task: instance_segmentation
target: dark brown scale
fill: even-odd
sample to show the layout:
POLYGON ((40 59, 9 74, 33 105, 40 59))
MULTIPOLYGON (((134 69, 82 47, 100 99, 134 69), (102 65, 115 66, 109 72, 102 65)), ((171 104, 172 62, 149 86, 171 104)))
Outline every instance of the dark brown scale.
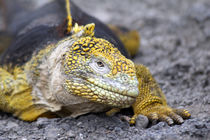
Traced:
POLYGON ((126 64, 127 63, 123 62, 121 64, 121 69, 122 71, 126 71, 126 64))

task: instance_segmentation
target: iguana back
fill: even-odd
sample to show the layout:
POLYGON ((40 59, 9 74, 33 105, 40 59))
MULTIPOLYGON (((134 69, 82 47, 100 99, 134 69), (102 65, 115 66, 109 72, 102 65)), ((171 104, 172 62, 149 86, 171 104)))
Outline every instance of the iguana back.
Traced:
MULTIPOLYGON (((11 22, 11 27, 17 26, 14 31, 8 31, 16 36, 12 44, 4 53, 1 58, 1 65, 9 63, 13 65, 22 65, 28 61, 31 58, 32 54, 38 51, 44 47, 49 43, 57 42, 64 37, 67 36, 64 32, 65 16, 65 9, 63 1, 56 1, 46 5, 40 8, 33 12, 30 12, 24 16, 19 19, 17 24, 11 22), (54 23, 45 24, 45 20, 42 26, 42 20, 36 25, 36 21, 39 20, 40 16, 44 15, 48 15, 52 14, 53 9, 57 10, 56 13, 60 19, 54 23)), ((71 10, 73 19, 73 23, 77 23, 80 25, 85 25, 89 23, 95 23, 96 27, 95 28, 95 36, 99 38, 103 38, 109 41, 117 47, 123 55, 129 58, 129 56, 125 48, 121 42, 111 30, 103 23, 97 19, 91 16, 84 12, 79 8, 72 2, 71 5, 71 10)), ((15 22, 15 20, 12 21, 15 22)), ((16 16, 11 16, 14 17, 16 16)))

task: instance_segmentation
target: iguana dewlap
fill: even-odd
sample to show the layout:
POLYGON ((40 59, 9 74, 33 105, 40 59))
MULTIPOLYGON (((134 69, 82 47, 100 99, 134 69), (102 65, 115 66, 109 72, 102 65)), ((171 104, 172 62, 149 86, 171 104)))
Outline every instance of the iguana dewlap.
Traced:
POLYGON ((165 97, 158 85, 151 75, 149 71, 145 66, 134 64, 130 59, 126 58, 127 54, 124 47, 111 31, 105 25, 99 21, 90 17, 92 24, 84 24, 79 26, 76 22, 72 27, 69 23, 69 27, 68 36, 60 36, 58 28, 43 26, 33 28, 26 33, 18 37, 15 42, 4 54, 2 58, 2 66, 0 69, 0 109, 6 112, 10 112, 21 119, 29 121, 35 120, 39 117, 50 117, 51 115, 66 116, 71 116, 75 117, 90 112, 101 112, 111 110, 106 114, 112 114, 118 111, 122 108, 126 108, 132 106, 134 111, 134 115, 131 119, 131 123, 135 123, 136 117, 140 114, 146 115, 152 121, 156 120, 165 121, 169 124, 178 123, 182 123, 184 118, 189 118, 190 114, 185 109, 175 109, 171 108, 167 105, 165 97), (100 25, 99 28, 95 28, 95 24, 100 25))

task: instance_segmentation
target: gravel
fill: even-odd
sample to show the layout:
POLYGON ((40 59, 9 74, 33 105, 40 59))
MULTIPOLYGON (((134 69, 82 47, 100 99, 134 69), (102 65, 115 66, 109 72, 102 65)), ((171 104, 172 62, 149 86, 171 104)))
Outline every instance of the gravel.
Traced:
POLYGON ((105 1, 99 0, 74 0, 83 10, 107 23, 115 24, 138 30, 141 36, 141 46, 139 52, 134 60, 135 63, 141 63, 149 67, 153 75, 160 85, 166 95, 168 103, 172 107, 188 109, 192 115, 191 119, 187 120, 181 125, 177 125, 169 126, 163 122, 145 128, 147 119, 142 116, 138 118, 139 120, 137 126, 130 126, 127 122, 120 119, 121 113, 112 117, 107 117, 104 113, 84 115, 78 118, 58 118, 52 119, 40 118, 34 122, 25 122, 13 117, 9 114, 0 112, 0 140, 14 139, 25 140, 33 140, 42 139, 51 140, 56 139, 63 140, 68 139, 87 140, 106 140, 110 139, 117 140, 141 139, 162 140, 166 139, 169 140, 185 140, 210 139, 210 0, 122 0, 109 0, 105 1))

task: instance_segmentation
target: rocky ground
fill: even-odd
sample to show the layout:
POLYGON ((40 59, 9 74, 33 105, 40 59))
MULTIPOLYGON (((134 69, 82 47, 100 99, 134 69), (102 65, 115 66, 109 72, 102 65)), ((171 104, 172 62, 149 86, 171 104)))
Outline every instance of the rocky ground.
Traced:
MULTIPOLYGON (((135 139, 153 139, 158 140, 167 139, 171 140, 175 139, 180 140, 187 139, 210 139, 210 0, 122 0, 109 0, 105 1, 99 0, 74 0, 82 9, 107 23, 115 24, 125 26, 129 28, 138 30, 141 35, 141 47, 137 56, 134 60, 135 63, 142 63, 149 67, 152 73, 162 88, 168 100, 168 104, 173 107, 180 108, 186 108, 191 112, 192 118, 186 121, 181 125, 168 126, 166 123, 162 122, 147 128, 142 127, 140 124, 136 126, 130 126, 127 122, 120 120, 120 114, 112 117, 108 117, 103 114, 89 114, 76 119, 68 118, 61 118, 51 119, 41 118, 36 121, 31 123, 21 121, 8 114, 0 113, 0 140, 15 139, 27 140, 36 139, 49 139, 47 140, 57 139, 61 140, 68 139, 76 139, 80 140, 85 139, 100 139, 104 140, 109 139, 118 139, 122 140, 135 139)), ((145 120, 140 118, 140 121, 145 120)))

